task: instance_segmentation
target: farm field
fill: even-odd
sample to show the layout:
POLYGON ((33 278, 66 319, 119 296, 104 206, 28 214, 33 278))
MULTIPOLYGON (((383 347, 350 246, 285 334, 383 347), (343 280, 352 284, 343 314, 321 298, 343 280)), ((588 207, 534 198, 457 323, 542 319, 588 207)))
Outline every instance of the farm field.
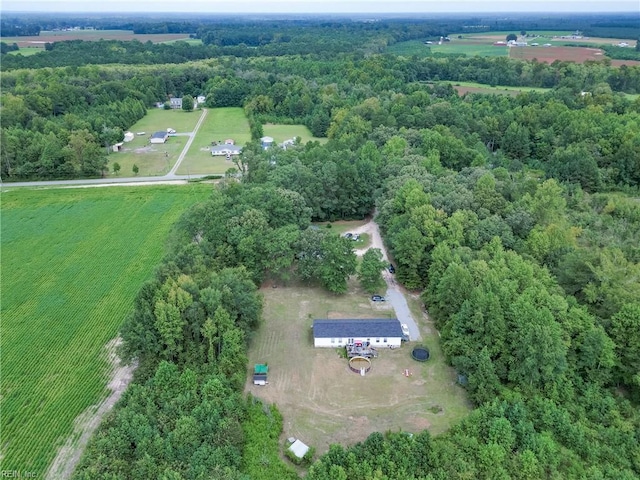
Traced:
POLYGON ((249 124, 242 108, 236 107, 227 107, 225 108, 214 108, 208 109, 207 117, 199 129, 193 142, 187 154, 176 173, 181 174, 188 174, 192 173, 201 174, 222 174, 235 165, 229 160, 224 156, 212 156, 210 148, 213 142, 223 142, 227 139, 233 139, 236 145, 243 146, 251 140, 249 124))
POLYGON ((198 110, 187 112, 180 110, 166 110, 159 108, 153 108, 148 110, 145 116, 130 128, 131 132, 135 134, 134 140, 124 143, 122 151, 118 152, 111 152, 108 158, 109 176, 114 177, 113 165, 116 161, 121 167, 119 176, 127 177, 134 175, 132 170, 134 163, 139 169, 138 176, 148 176, 165 175, 176 162, 189 137, 179 134, 193 131, 202 112, 198 110), (154 131, 165 131, 169 127, 176 130, 178 136, 172 136, 163 144, 149 144, 149 138, 154 131), (136 135, 143 132, 143 135, 136 135))
POLYGON ((41 31, 39 36, 2 37, 4 42, 10 44, 16 43, 20 48, 35 47, 44 50, 44 43, 53 43, 57 41, 78 40, 92 41, 103 40, 120 40, 124 41, 136 39, 143 43, 150 41, 153 43, 159 43, 184 39, 189 39, 189 34, 135 34, 129 30, 74 30, 70 31, 41 31))
POLYGON ((430 45, 425 45, 424 41, 416 40, 412 40, 398 43, 388 47, 387 52, 398 55, 409 56, 417 55, 422 57, 429 56, 435 53, 456 55, 481 56, 507 56, 508 52, 507 47, 495 47, 489 42, 483 41, 461 40, 453 37, 450 42, 446 42, 441 45, 434 43, 430 45))
POLYGON ((409 356, 414 343, 405 344, 401 349, 381 351, 379 357, 372 360, 372 370, 364 378, 350 371, 346 360, 339 355, 337 349, 317 349, 313 347, 311 326, 314 318, 382 318, 394 316, 393 310, 385 304, 375 304, 353 283, 348 294, 336 296, 321 289, 294 285, 265 286, 261 289, 265 301, 264 322, 251 342, 249 350, 249 367, 256 363, 268 362, 269 368, 269 385, 255 387, 250 379, 245 387, 248 392, 268 403, 276 403, 284 419, 283 438, 293 436, 316 448, 319 454, 325 453, 333 442, 347 445, 362 441, 374 431, 401 430, 415 433, 427 429, 433 434, 441 433, 467 415, 470 409, 463 389, 457 385, 455 371, 446 365, 435 332, 423 316, 416 299, 410 299, 410 308, 421 325, 421 332, 432 354, 432 359, 425 363, 417 363, 409 356), (408 378, 403 374, 406 368, 412 373, 408 378))
POLYGON ((90 406, 105 398, 109 365, 104 347, 117 333, 142 283, 149 278, 165 251, 165 239, 172 225, 185 208, 208 197, 211 187, 206 185, 191 185, 22 190, 9 190, 2 193, 1 247, 3 276, 1 314, 2 390, 1 405, 2 445, 0 455, 3 470, 28 470, 43 478, 47 467, 72 431, 75 419, 90 406))
POLYGON ((546 47, 515 47, 510 49, 510 58, 529 60, 537 59, 540 62, 551 63, 556 60, 565 61, 570 61, 578 63, 583 63, 588 60, 593 61, 601 61, 606 58, 603 51, 597 48, 557 46, 546 47))

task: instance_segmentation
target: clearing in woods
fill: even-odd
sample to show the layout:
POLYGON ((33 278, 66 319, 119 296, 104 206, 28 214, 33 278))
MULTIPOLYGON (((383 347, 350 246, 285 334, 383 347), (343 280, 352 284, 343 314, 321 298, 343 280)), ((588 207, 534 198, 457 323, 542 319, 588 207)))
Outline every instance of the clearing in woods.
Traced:
POLYGON ((269 366, 268 386, 254 386, 250 375, 245 389, 266 402, 276 404, 284 419, 283 437, 299 438, 322 454, 334 443, 346 445, 365 440, 374 431, 401 430, 415 433, 427 429, 434 434, 441 433, 467 415, 470 409, 464 390, 457 385, 455 372, 445 362, 438 343, 437 334, 426 317, 420 310, 416 298, 408 297, 410 306, 420 325, 422 335, 432 354, 432 359, 425 363, 418 363, 409 356, 414 344, 409 343, 396 350, 380 349, 380 356, 372 360, 372 369, 364 378, 350 371, 346 360, 339 355, 337 348, 314 348, 311 327, 314 318, 382 318, 395 316, 388 304, 370 302, 369 297, 352 281, 349 293, 338 297, 321 289, 294 285, 273 287, 267 284, 261 290, 265 298, 264 322, 252 340, 249 350, 249 369, 255 364, 267 362, 269 366), (403 375, 407 369, 411 376, 403 375))
POLYGON ((165 251, 165 240, 172 224, 187 207, 208 197, 211 185, 186 185, 27 190, 23 188, 2 192, 1 252, 3 277, 1 313, 2 395, 0 400, 2 439, 0 456, 3 471, 30 471, 43 479, 48 466, 74 430, 74 420, 89 407, 107 399, 107 378, 113 372, 104 346, 115 337, 143 282, 149 278, 165 251))

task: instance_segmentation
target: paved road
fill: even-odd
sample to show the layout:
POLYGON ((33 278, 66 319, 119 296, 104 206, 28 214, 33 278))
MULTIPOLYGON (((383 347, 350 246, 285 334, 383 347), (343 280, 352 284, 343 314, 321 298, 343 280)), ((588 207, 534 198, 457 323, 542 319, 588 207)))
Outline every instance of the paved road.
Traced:
MULTIPOLYGON (((407 302, 404 291, 400 285, 395 280, 394 275, 385 270, 383 277, 388 286, 385 295, 387 302, 391 304, 395 312, 396 317, 400 322, 408 325, 410 334, 410 341, 418 341, 422 339, 418 325, 412 315, 407 302)), ((384 261, 388 263, 389 261, 385 246, 382 241, 378 225, 373 219, 359 228, 352 229, 352 233, 367 233, 370 237, 370 245, 366 248, 379 248, 382 253, 384 261)), ((363 255, 366 249, 356 250, 356 254, 363 255)))
POLYGON ((202 113, 195 127, 193 132, 182 133, 177 135, 187 135, 190 137, 186 143, 174 166, 166 175, 161 176, 134 177, 87 179, 40 181, 18 182, 5 183, 0 181, 0 187, 4 190, 15 187, 37 187, 60 186, 87 186, 110 185, 142 184, 157 183, 183 183, 191 179, 201 178, 207 176, 203 174, 187 175, 176 175, 175 173, 186 155, 195 137, 207 114, 207 110, 203 109, 202 113))

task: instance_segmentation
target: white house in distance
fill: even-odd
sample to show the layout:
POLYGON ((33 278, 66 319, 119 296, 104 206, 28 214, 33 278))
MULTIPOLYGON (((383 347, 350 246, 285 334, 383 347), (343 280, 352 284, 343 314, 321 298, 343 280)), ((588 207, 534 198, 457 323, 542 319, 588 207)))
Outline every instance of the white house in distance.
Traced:
POLYGON ((233 155, 239 155, 242 151, 242 147, 237 145, 229 144, 220 144, 211 146, 211 152, 213 156, 217 156, 224 155, 228 156, 233 155))
POLYGON ((164 144, 168 138, 169 135, 167 131, 159 131, 154 133, 153 133, 150 138, 150 143, 155 144, 160 144, 160 143, 164 144))
POLYGON ((265 150, 274 145, 274 140, 273 138, 268 136, 265 136, 260 139, 260 140, 262 148, 265 149, 265 150))
POLYGON ((367 344, 375 348, 394 347, 400 347, 402 342, 403 334, 400 320, 393 318, 383 319, 314 319, 313 326, 314 347, 327 347, 331 348, 344 347, 349 344, 360 343, 367 344))

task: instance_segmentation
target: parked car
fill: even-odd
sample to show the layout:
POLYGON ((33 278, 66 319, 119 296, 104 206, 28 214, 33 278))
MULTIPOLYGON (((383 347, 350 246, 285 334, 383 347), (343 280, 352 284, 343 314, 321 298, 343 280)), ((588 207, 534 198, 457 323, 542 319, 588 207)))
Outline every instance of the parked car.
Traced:
POLYGON ((372 301, 377 302, 382 302, 386 301, 385 297, 384 297, 380 295, 373 295, 371 298, 372 301))
POLYGON ((353 234, 351 237, 352 240, 354 241, 358 241, 360 239, 360 235, 358 234, 353 234))
POLYGON ((402 341, 409 341, 410 339, 410 335, 409 328, 407 324, 401 324, 402 334, 403 334, 402 339, 402 341))
POLYGON ((393 274, 395 273, 395 268, 393 264, 389 264, 388 269, 389 272, 393 274))
POLYGON ((351 237, 352 239, 353 234, 348 232, 344 234, 344 238, 350 239, 351 237))

